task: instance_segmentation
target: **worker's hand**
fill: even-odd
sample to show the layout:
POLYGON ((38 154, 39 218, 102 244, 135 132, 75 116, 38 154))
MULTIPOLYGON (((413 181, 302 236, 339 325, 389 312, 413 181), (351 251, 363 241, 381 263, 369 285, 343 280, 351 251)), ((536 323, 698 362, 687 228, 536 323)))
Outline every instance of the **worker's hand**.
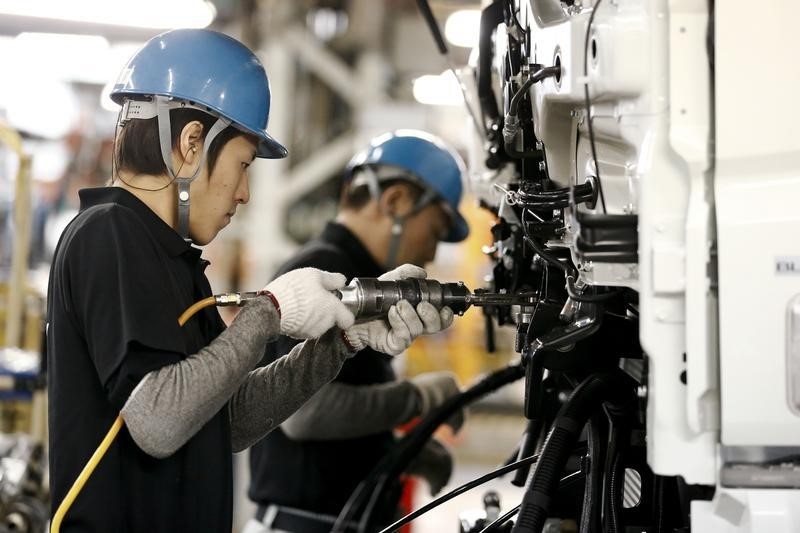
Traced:
POLYGON ((280 322, 281 334, 299 339, 318 338, 335 325, 344 330, 354 324, 354 315, 331 291, 345 287, 346 278, 343 274, 326 272, 313 268, 302 268, 285 273, 266 286, 265 290, 271 292, 279 304, 281 317, 280 322))
POLYGON ((431 496, 436 496, 447 484, 451 476, 453 468, 453 460, 450 453, 445 446, 435 439, 431 438, 422 449, 415 459, 411 462, 407 470, 408 474, 421 477, 426 480, 429 486, 431 496))
POLYGON ((421 302, 416 309, 406 300, 401 300, 390 308, 386 319, 382 318, 355 325, 345 330, 345 335, 350 344, 358 351, 368 346, 380 352, 392 355, 398 355, 407 349, 415 338, 423 334, 428 334, 438 332, 451 324, 453 319, 453 312, 447 306, 438 312, 429 302, 421 302))
MULTIPOLYGON (((453 373, 444 371, 424 373, 414 377, 409 380, 414 387, 418 397, 419 415, 423 417, 440 406, 450 398, 461 392, 459 386, 453 373)), ((457 433, 465 422, 465 413, 463 409, 459 409, 446 423, 457 433)))
POLYGON ((423 268, 410 264, 404 264, 396 268, 381 275, 377 279, 381 281, 394 281, 411 278, 424 279, 427 277, 427 273, 423 268))
MULTIPOLYGON (((416 310, 423 324, 424 329, 423 334, 432 334, 447 328, 453 323, 453 313, 451 309, 447 307, 443 307, 441 311, 437 311, 435 307, 429 303, 425 302, 419 304, 416 310)), ((386 281, 394 281, 413 278, 424 279, 427 277, 427 273, 423 268, 410 264, 404 264, 396 268, 379 276, 377 280, 386 281)))

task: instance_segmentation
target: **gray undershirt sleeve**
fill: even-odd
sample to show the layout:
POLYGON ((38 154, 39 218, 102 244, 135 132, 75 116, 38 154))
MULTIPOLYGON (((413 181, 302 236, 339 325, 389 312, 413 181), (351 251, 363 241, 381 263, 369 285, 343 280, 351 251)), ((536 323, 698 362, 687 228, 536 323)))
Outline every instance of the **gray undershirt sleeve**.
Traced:
POLYGON ((291 438, 297 440, 331 440, 356 438, 391 430, 419 414, 420 407, 418 395, 413 385, 408 381, 396 381, 388 383, 372 385, 351 385, 338 382, 333 382, 326 385, 310 400, 282 424, 283 431, 291 438))
POLYGON ((166 366, 145 375, 129 397, 121 412, 132 438, 141 449, 150 455, 160 458, 169 456, 182 446, 225 405, 263 355, 266 342, 280 333, 280 319, 272 303, 265 299, 260 298, 246 304, 231 325, 206 347, 178 363, 166 366))
POLYGON ((353 355, 342 341, 340 329, 332 329, 317 340, 309 340, 297 345, 287 354, 269 365, 252 371, 233 396, 229 403, 233 451, 237 452, 248 448, 289 417, 326 384, 335 378, 347 358, 353 355))

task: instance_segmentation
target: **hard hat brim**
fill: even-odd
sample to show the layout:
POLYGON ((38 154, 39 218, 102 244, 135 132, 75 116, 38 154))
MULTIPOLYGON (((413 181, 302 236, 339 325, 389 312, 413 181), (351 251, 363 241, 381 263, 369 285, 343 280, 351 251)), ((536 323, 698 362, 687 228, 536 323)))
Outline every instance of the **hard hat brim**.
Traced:
POLYGON ((281 159, 287 157, 288 151, 284 146, 264 131, 262 131, 255 134, 259 139, 257 150, 256 157, 268 159, 281 159))
POLYGON ((460 242, 466 239, 469 234, 469 228, 467 222, 459 212, 454 213, 454 223, 452 228, 448 234, 443 240, 443 242, 460 242))

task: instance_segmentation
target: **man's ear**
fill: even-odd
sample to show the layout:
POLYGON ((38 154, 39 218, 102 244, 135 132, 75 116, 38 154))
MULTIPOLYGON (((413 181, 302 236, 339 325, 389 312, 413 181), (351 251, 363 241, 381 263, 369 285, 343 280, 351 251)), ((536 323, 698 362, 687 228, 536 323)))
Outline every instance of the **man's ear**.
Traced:
POLYGON ((199 163, 201 156, 203 140, 203 124, 198 121, 191 121, 182 129, 179 140, 178 148, 179 154, 178 153, 179 160, 183 162, 184 167, 190 167, 195 166, 199 163))
POLYGON ((410 194, 408 188, 400 184, 395 184, 386 188, 382 193, 379 199, 379 205, 381 212, 389 215, 393 217, 398 216, 404 216, 408 214, 413 207, 413 202, 410 194))

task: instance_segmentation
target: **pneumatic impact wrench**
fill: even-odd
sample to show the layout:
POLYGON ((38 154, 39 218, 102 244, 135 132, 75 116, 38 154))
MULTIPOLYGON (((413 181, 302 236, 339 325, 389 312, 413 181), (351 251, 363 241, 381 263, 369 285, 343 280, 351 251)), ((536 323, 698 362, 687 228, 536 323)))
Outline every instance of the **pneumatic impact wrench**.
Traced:
POLYGON ((451 308, 455 314, 461 315, 472 306, 507 306, 518 305, 527 306, 536 304, 536 296, 532 294, 513 294, 491 293, 479 290, 471 292, 463 282, 444 283, 434 280, 412 278, 394 281, 383 281, 376 278, 354 278, 348 286, 335 293, 355 316, 357 321, 364 321, 386 316, 391 306, 403 299, 415 306, 420 302, 427 301, 438 309, 446 306, 451 308))

